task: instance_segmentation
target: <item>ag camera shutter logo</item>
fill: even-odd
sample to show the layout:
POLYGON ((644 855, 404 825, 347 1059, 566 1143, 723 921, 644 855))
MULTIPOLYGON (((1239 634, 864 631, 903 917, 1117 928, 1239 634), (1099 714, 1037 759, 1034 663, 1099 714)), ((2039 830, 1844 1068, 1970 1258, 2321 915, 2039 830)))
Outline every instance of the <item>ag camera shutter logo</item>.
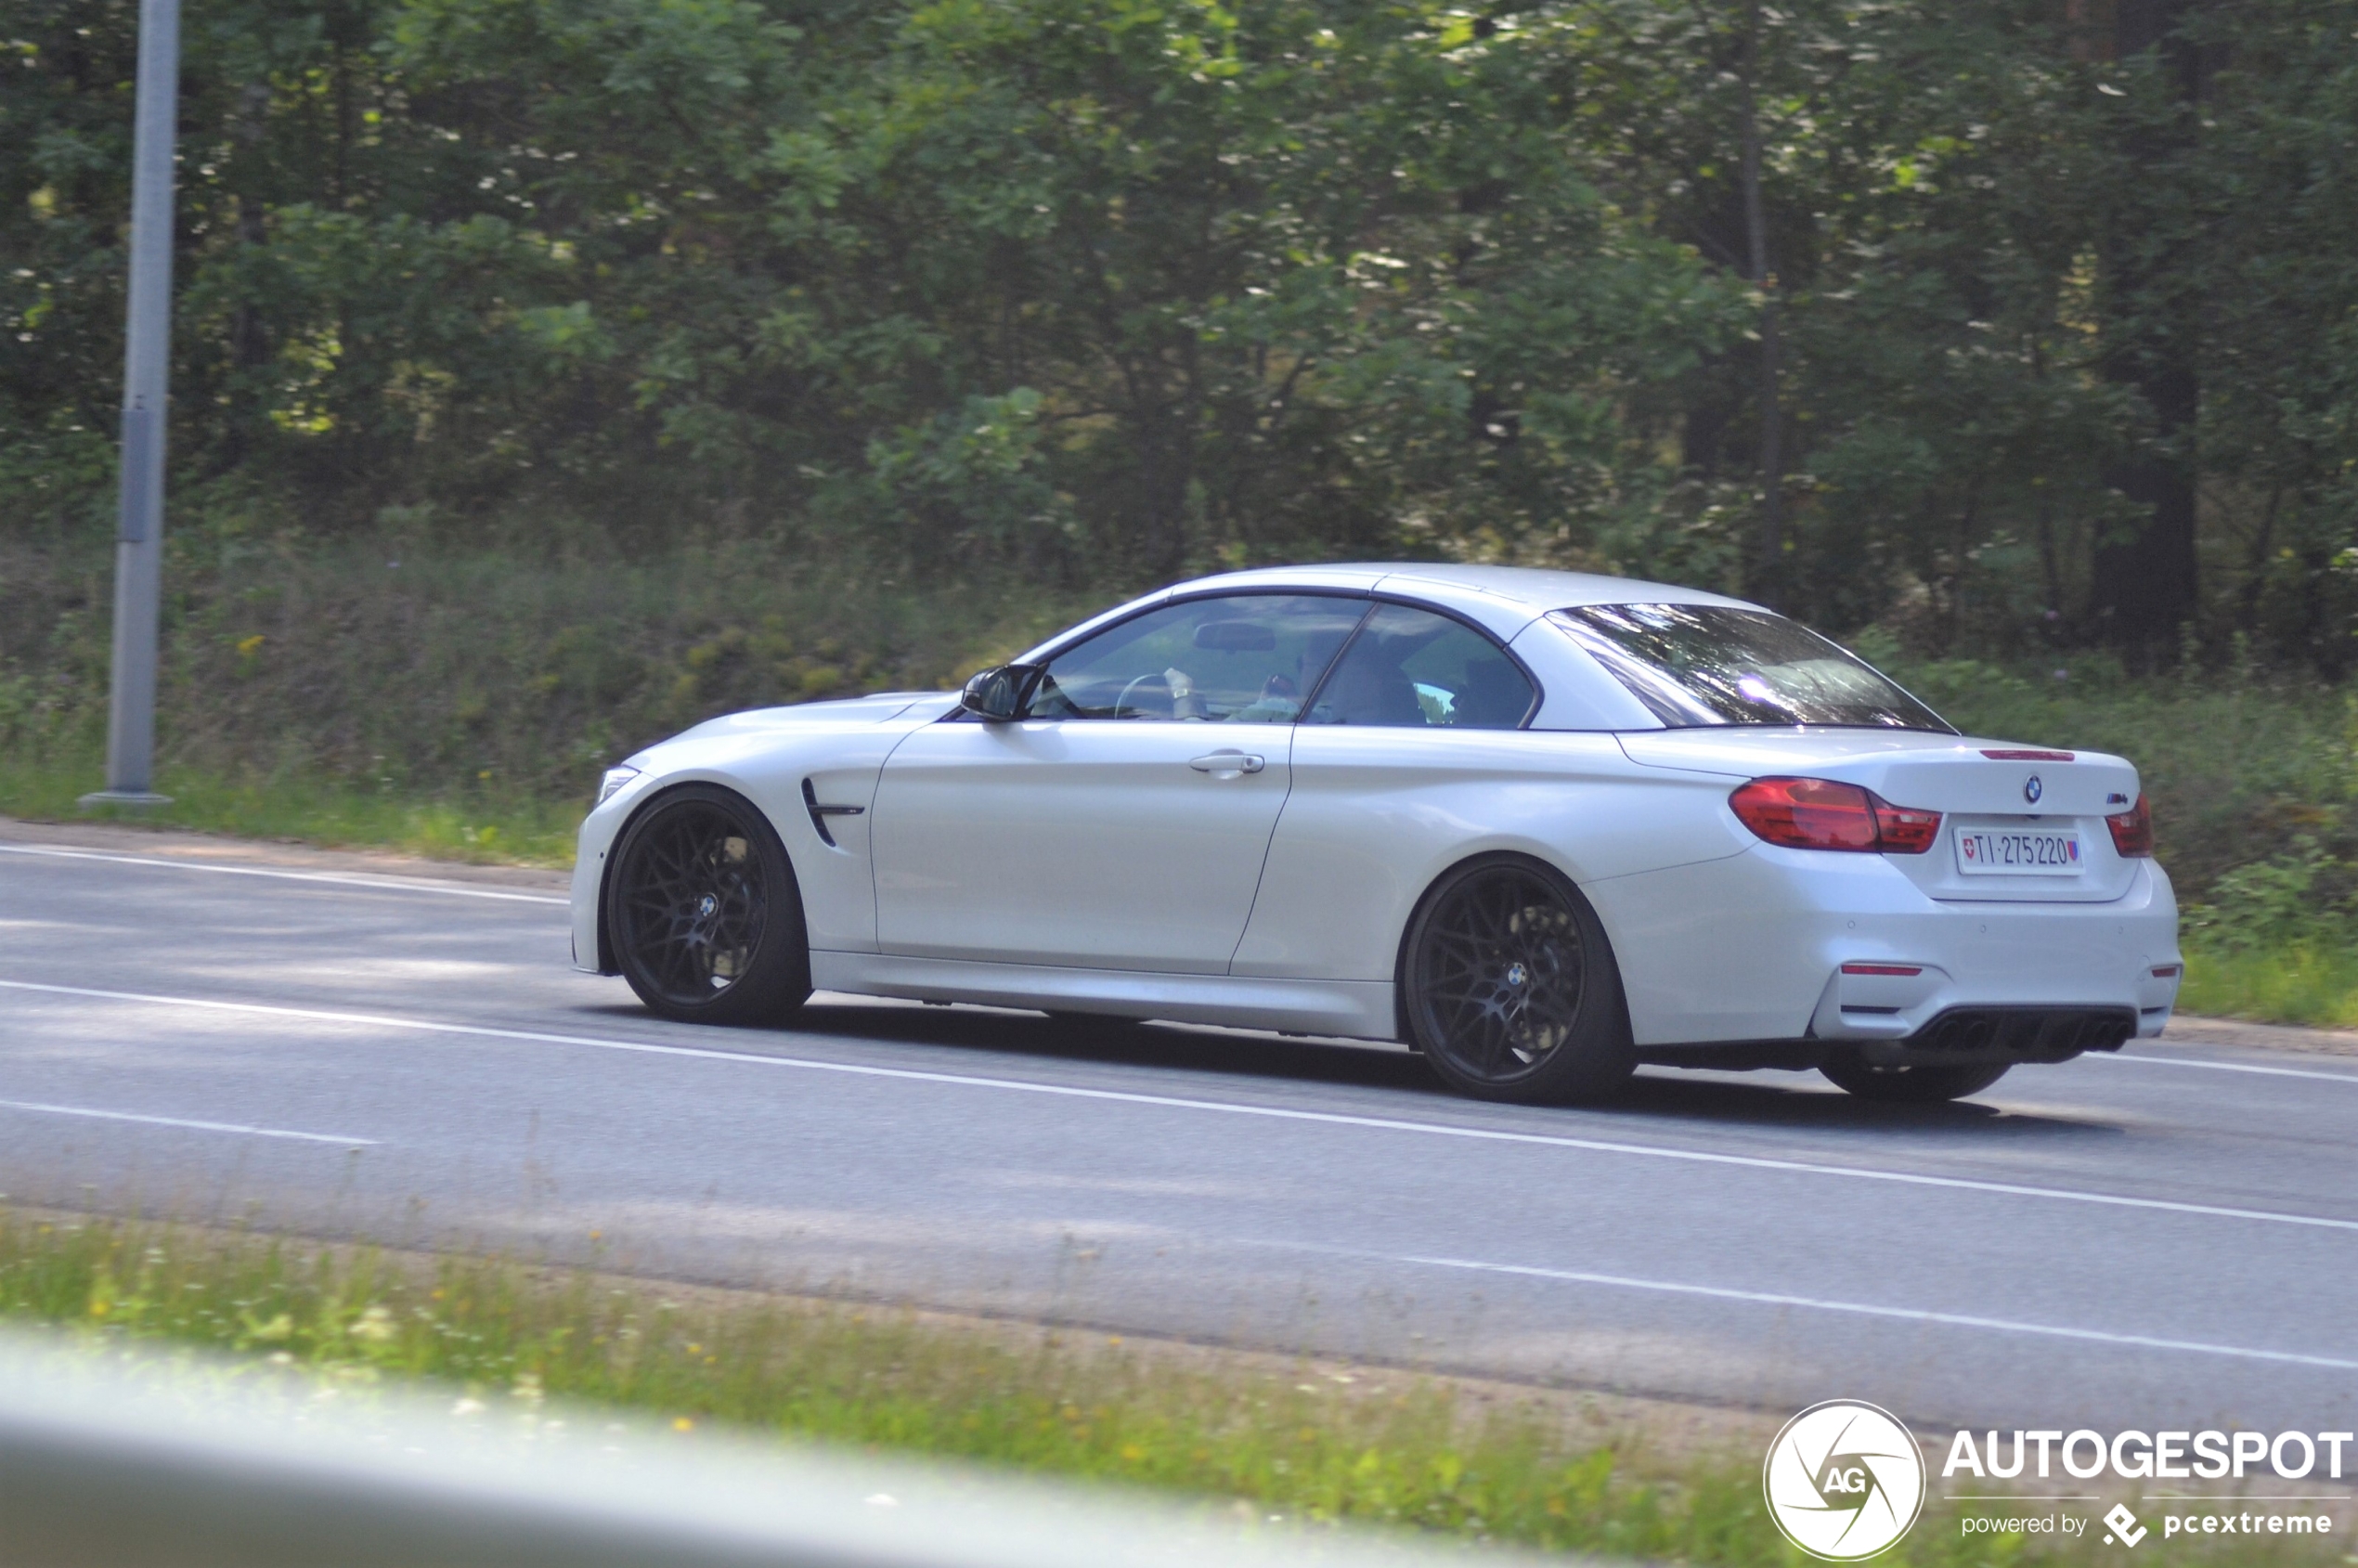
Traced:
POLYGON ((1811 1556, 1829 1562, 1850 1562, 1872 1556, 1895 1543, 1912 1527, 1923 1507, 1927 1478, 1919 1446, 1903 1424, 1882 1408, 1857 1401, 1832 1400, 1808 1407, 1787 1422, 1772 1442, 1764 1466, 1764 1493, 1772 1518, 1790 1543, 1811 1556))

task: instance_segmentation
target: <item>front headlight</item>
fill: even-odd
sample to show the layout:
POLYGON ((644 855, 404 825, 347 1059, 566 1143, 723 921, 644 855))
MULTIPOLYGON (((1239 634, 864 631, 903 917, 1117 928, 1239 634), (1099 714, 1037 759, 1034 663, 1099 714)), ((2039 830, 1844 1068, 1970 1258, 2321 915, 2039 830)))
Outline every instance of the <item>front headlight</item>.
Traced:
POLYGON ((602 806, 640 774, 640 770, 625 765, 612 768, 603 772, 597 798, 597 805, 602 806))

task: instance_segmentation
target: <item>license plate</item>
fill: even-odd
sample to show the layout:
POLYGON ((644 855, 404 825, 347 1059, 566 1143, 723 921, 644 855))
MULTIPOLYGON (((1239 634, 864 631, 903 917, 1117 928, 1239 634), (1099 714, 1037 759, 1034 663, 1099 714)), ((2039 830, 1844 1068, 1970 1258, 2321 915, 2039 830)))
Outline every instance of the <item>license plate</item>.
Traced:
POLYGON ((2031 831, 1960 828, 1955 831, 1956 860, 1961 872, 1970 875, 2055 875, 2067 876, 2081 875, 2085 862, 2079 835, 2066 831, 2031 831))

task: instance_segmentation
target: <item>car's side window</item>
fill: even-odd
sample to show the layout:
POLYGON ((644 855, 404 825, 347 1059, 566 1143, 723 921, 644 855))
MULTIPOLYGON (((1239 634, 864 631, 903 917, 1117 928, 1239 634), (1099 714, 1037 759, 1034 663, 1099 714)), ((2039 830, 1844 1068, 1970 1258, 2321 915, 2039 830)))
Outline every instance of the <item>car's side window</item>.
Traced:
POLYGON ((1496 643, 1473 628, 1446 616, 1400 604, 1382 604, 1370 615, 1315 697, 1305 722, 1372 726, 1514 729, 1528 716, 1536 693, 1528 678, 1496 643))
POLYGON ((1302 702, 1368 608, 1367 600, 1335 596, 1260 594, 1191 600, 1162 606, 1100 632, 1051 660, 1028 709, 1031 719, 1147 719, 1290 723, 1299 717, 1302 702))

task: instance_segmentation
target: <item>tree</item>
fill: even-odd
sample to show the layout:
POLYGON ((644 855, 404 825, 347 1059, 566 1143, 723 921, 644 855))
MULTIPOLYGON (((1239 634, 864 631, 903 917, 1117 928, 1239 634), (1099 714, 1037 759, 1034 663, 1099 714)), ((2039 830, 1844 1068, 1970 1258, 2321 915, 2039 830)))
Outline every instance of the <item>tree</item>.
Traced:
MULTIPOLYGON (((2151 664, 2232 630, 2339 668, 2358 607, 2355 75, 2339 11, 2312 0, 2130 0, 2082 13, 2055 0, 1571 0, 1556 3, 1062 0, 190 0, 184 111, 174 493, 182 512, 298 537, 395 526, 557 548, 589 536, 652 551, 698 534, 765 535, 836 569, 964 580, 981 571, 1110 589, 1257 559, 1411 553, 1595 567, 1753 592, 1837 629, 1881 620, 1925 648, 2005 651, 2082 639, 2151 664)), ((0 166, 0 526, 103 533, 116 382, 134 9, 129 0, 20 0, 8 16, 0 133, 27 154, 0 166)))
POLYGON ((2193 0, 2114 0, 2112 37, 2096 39, 2098 58, 2128 67, 2129 87, 2100 82, 2122 105, 2113 130, 2118 140, 2103 234, 2105 376, 2136 394, 2146 425, 2132 448, 2106 464, 2105 482, 2129 502, 2136 515, 2109 531, 2094 551, 2089 608, 2103 635, 2138 667, 2165 662, 2176 654, 2183 628, 2197 619, 2196 429, 2200 407, 2198 204, 2199 111, 2212 62, 2185 25, 2196 8, 2193 0))

